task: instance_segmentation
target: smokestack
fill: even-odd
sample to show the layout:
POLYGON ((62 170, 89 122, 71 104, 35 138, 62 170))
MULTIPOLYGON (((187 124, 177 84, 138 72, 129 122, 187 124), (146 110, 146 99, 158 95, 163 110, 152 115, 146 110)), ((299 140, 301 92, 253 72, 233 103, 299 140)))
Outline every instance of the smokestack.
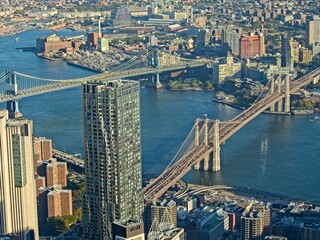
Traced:
POLYGON ((98 19, 98 37, 101 38, 102 38, 101 28, 101 24, 100 17, 98 19))

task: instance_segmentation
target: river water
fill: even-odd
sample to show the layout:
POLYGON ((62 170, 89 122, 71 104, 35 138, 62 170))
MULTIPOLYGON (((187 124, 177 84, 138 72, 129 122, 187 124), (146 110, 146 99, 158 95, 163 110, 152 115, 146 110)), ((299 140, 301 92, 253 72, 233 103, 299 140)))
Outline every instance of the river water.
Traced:
MULTIPOLYGON (((191 170, 184 179, 190 182, 208 184, 225 184, 250 187, 303 199, 312 200, 320 200, 320 122, 312 122, 309 117, 278 116, 262 114, 255 119, 229 139, 221 148, 221 172, 217 173, 191 170)), ((240 110, 212 102, 213 93, 205 92, 156 90, 148 88, 141 88, 141 113, 143 172, 160 173, 171 160, 192 127, 195 119, 206 114, 212 119, 227 120, 239 114, 240 110)), ((19 106, 25 117, 34 121, 34 135, 53 139, 56 148, 64 150, 71 154, 82 152, 81 93, 79 88, 65 90, 22 99, 19 106)), ((0 71, 11 69, 34 76, 56 79, 63 79, 87 76, 95 73, 70 66, 63 62, 54 62, 39 58, 31 52, 16 51, 15 47, 26 47, 35 46, 35 38, 42 36, 46 36, 54 32, 32 30, 17 35, 0 38, 0 71), (20 37, 20 41, 15 41, 16 37, 20 37)), ((70 36, 82 33, 65 30, 56 32, 56 34, 70 36)), ((1 108, 5 108, 5 104, 1 104, 1 108)))

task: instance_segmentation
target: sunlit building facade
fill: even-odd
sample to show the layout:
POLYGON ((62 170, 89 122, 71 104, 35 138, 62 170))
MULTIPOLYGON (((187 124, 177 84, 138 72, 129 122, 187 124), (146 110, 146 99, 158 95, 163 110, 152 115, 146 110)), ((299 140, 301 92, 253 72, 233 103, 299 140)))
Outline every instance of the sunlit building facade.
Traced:
POLYGON ((141 219, 143 210, 142 182, 141 173, 141 151, 140 110, 140 87, 139 82, 134 81, 114 80, 112 81, 101 81, 86 83, 82 85, 83 100, 83 118, 85 161, 85 171, 86 189, 83 200, 83 233, 84 239, 111 239, 112 235, 112 222, 130 219, 141 219))

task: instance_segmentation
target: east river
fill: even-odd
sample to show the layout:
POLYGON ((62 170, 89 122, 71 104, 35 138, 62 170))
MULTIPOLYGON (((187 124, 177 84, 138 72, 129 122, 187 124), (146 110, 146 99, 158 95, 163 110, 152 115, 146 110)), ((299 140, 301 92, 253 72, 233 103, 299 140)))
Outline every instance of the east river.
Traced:
MULTIPOLYGON (((300 117, 267 115, 262 114, 230 138, 221 148, 221 172, 217 173, 190 170, 184 179, 190 182, 211 185, 218 184, 223 184, 249 187, 309 200, 320 200, 320 122, 312 122, 309 116, 300 117)), ((178 91, 158 90, 147 88, 141 88, 141 112, 143 172, 160 173, 171 160, 189 132, 196 118, 208 114, 209 118, 214 119, 227 120, 239 114, 240 110, 212 102, 213 93, 209 92, 178 91)), ((56 148, 66 151, 71 154, 83 152, 82 139, 81 96, 80 87, 41 95, 23 99, 19 102, 20 110, 25 117, 34 121, 34 135, 53 139, 56 148)), ((15 47, 30 47, 35 46, 35 38, 42 36, 47 36, 53 32, 33 30, 16 35, 0 38, 0 72, 10 69, 34 76, 56 79, 64 79, 88 76, 95 73, 67 65, 65 62, 55 62, 36 57, 34 53, 17 51, 15 47), (18 36, 21 41, 15 41, 18 36)), ((65 30, 55 33, 68 36, 82 34, 65 30)), ((5 104, 1 104, 1 108, 5 108, 5 104)))

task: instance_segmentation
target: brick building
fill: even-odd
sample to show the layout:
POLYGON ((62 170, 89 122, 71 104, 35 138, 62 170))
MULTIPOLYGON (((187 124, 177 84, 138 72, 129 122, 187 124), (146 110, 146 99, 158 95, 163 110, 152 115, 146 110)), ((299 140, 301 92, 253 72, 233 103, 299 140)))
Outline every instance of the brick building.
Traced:
POLYGON ((62 187, 66 187, 67 185, 67 172, 68 174, 67 168, 67 164, 64 162, 57 162, 56 158, 51 158, 51 159, 44 161, 38 161, 37 164, 37 169, 38 175, 46 178, 46 185, 47 187, 51 187, 57 184, 61 185, 62 187))
POLYGON ((239 41, 240 43, 240 59, 249 58, 257 56, 263 56, 265 53, 265 49, 264 36, 260 33, 254 35, 252 34, 249 36, 241 36, 239 41))
POLYGON ((52 158, 52 140, 41 137, 42 138, 34 138, 34 159, 35 163, 39 160, 47 160, 51 158, 52 158))
POLYGON ((36 52, 39 53, 44 53, 46 54, 60 52, 64 52, 70 54, 78 50, 82 47, 83 43, 82 41, 68 40, 63 40, 58 36, 54 34, 45 38, 37 38, 36 43, 36 52))

